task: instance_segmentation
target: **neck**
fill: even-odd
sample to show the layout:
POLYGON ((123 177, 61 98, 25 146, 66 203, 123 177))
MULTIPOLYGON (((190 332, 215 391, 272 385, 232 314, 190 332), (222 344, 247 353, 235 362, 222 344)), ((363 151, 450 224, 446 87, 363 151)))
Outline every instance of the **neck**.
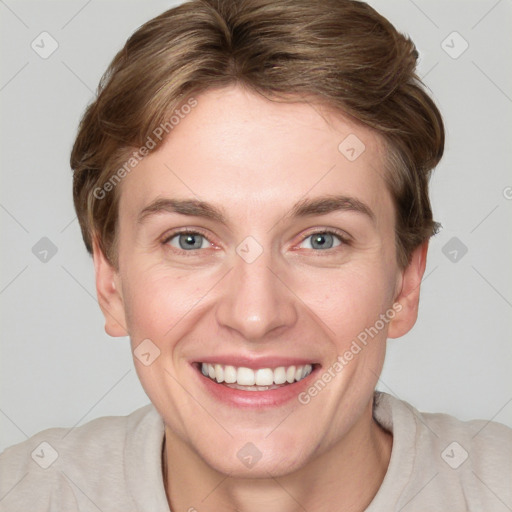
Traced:
POLYGON ((311 512, 325 512, 333 510, 333 503, 339 504, 339 509, 348 512, 364 511, 377 492, 384 478, 391 457, 392 435, 380 427, 372 418, 371 401, 361 418, 342 439, 300 469, 275 479, 269 472, 269 478, 239 478, 221 473, 210 466, 189 446, 166 429, 166 440, 163 453, 164 479, 168 499, 172 512, 184 511, 211 512, 219 510, 253 512, 259 511, 264 507, 267 512, 295 512, 307 510, 311 512))

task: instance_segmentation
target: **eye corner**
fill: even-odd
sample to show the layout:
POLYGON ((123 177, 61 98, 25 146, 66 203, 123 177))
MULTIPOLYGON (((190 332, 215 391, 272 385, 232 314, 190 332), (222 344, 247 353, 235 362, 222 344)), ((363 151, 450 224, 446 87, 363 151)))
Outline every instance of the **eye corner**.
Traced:
POLYGON ((300 245, 310 238, 319 235, 329 235, 340 242, 338 244, 333 246, 326 249, 319 249, 315 250, 315 248, 307 249, 317 253, 324 252, 330 254, 338 248, 351 245, 352 241, 352 237, 343 231, 337 229, 331 228, 325 228, 321 229, 317 229, 306 234, 302 236, 301 240, 293 247, 298 247, 300 250, 300 245))
POLYGON ((188 253, 187 255, 193 255, 199 253, 202 249, 211 248, 216 248, 215 243, 210 240, 210 237, 197 228, 182 228, 172 230, 166 233, 160 237, 160 243, 163 247, 167 248, 175 253, 181 254, 188 253), (188 250, 181 248, 176 247, 170 244, 173 239, 181 235, 189 235, 198 236, 202 237, 209 247, 189 247, 188 250))

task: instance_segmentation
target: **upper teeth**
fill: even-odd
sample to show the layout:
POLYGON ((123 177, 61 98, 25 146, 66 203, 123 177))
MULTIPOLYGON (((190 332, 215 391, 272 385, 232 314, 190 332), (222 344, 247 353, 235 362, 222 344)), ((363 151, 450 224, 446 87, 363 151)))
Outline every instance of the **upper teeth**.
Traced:
POLYGON ((229 365, 202 363, 201 368, 203 375, 210 377, 218 382, 235 383, 246 386, 269 386, 275 384, 293 383, 304 378, 312 372, 312 365, 308 364, 301 366, 278 367, 274 369, 268 368, 263 368, 255 370, 245 367, 236 367, 229 365))

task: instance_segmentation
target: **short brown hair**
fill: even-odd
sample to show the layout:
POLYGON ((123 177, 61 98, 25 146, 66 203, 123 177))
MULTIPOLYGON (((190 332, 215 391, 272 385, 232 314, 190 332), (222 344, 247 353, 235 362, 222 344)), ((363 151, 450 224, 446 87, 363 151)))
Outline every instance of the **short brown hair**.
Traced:
POLYGON ((162 142, 153 135, 158 126, 169 126, 169 116, 193 97, 209 89, 238 84, 267 97, 287 102, 292 98, 315 98, 319 103, 350 116, 379 133, 386 143, 388 156, 386 178, 396 209, 396 242, 398 263, 405 268, 412 251, 435 232, 428 191, 429 175, 441 158, 444 147, 444 129, 441 115, 415 72, 418 54, 411 40, 397 32, 392 24, 363 2, 348 0, 191 0, 167 11, 141 26, 129 39, 115 57, 100 81, 97 97, 84 113, 71 154, 71 166, 74 171, 73 194, 75 207, 87 249, 92 253, 92 237, 97 237, 100 248, 111 263, 117 266, 116 242, 119 190, 112 181, 117 171, 117 180, 129 171, 125 161, 136 156, 136 150, 153 140, 153 149, 162 142))

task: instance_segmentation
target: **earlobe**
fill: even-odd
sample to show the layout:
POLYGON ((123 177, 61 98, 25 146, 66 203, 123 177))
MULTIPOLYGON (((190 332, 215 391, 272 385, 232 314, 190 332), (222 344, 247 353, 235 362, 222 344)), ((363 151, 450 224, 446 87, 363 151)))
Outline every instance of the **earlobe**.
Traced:
POLYGON ((105 256, 99 246, 96 236, 93 239, 93 257, 95 269, 96 290, 99 304, 105 318, 105 330, 111 337, 122 337, 128 335, 126 324, 123 299, 122 294, 116 285, 116 278, 118 278, 118 273, 105 256))
POLYGON ((402 271, 400 288, 394 302, 400 305, 400 309, 397 308, 398 313, 389 324, 388 338, 397 338, 403 336, 413 328, 417 318, 421 283, 425 271, 428 246, 428 241, 427 241, 413 251, 409 265, 402 271))

